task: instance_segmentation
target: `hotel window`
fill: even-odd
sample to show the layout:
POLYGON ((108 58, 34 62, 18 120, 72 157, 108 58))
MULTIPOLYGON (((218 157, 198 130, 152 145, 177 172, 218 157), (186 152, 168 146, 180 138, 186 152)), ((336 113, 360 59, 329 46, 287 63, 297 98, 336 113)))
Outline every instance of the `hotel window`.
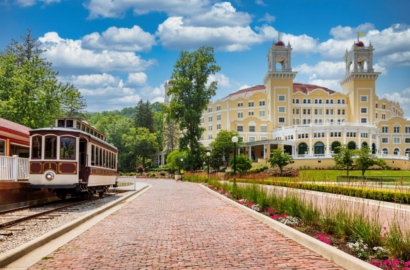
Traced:
POLYGON ((330 114, 333 115, 334 111, 333 109, 330 109, 330 114))
POLYGON ((285 123, 285 117, 279 117, 278 119, 278 123, 285 123))
POLYGON ((342 115, 345 115, 345 109, 342 110, 342 115))
POLYGON ((243 112, 238 112, 238 118, 243 118, 243 112))
POLYGON ((394 127, 394 133, 400 133, 400 127, 394 127))
POLYGON ((254 103, 255 102, 252 101, 248 102, 248 107, 254 107, 254 103))
POLYGON ((384 144, 388 144, 389 142, 389 138, 385 137, 383 138, 381 138, 381 142, 384 144))
POLYGON ((298 115, 299 113, 299 109, 293 109, 293 114, 294 114, 298 115))
POLYGON ((329 115, 329 109, 326 109, 326 115, 329 115))
POLYGON ((204 133, 203 135, 202 133, 201 138, 200 140, 204 140, 204 133))
POLYGON ((255 132, 255 126, 249 126, 249 132, 255 132))
POLYGON ((265 100, 260 100, 259 102, 259 106, 265 106, 265 100))
POLYGON ((254 112, 253 111, 249 111, 248 114, 248 116, 254 116, 254 112))
POLYGON ((293 99, 293 103, 295 104, 299 104, 299 99, 293 99))
POLYGON ((382 119, 385 120, 386 118, 386 116, 383 112, 382 117, 382 119))
POLYGON ((208 127, 208 131, 212 131, 212 125, 209 125, 208 127))
POLYGON ((220 121, 221 119, 221 115, 219 113, 217 116, 217 121, 220 121))
POLYGON ((382 133, 388 133, 388 127, 387 126, 383 126, 382 129, 382 133))
POLYGON ((267 137, 265 136, 261 136, 260 139, 263 140, 267 140, 267 137))
POLYGON ((284 102, 285 100, 285 95, 278 95, 278 101, 280 102, 284 102))
POLYGON ((293 119, 293 124, 295 125, 299 125, 300 122, 299 119, 293 119))
POLYGON ((393 143, 396 144, 400 144, 400 138, 396 137, 393 138, 393 143))
POLYGON ((259 116, 262 117, 266 116, 265 115, 265 110, 260 110, 259 112, 259 116))
POLYGON ((249 137, 248 140, 250 142, 255 142, 255 137, 249 137))
POLYGON ((221 128, 221 124, 217 124, 217 130, 220 130, 221 128))
POLYGON ((278 112, 281 113, 285 113, 285 107, 283 106, 279 106, 278 108, 278 112))
POLYGON ((347 132, 346 135, 346 137, 356 137, 356 133, 354 132, 347 132))
POLYGON ((368 102, 368 96, 367 95, 363 95, 361 96, 360 97, 360 101, 363 102, 368 102))
POLYGON ((212 138, 212 134, 208 134, 208 139, 211 140, 212 138))
POLYGON ((408 133, 410 133, 410 126, 406 126, 405 128, 405 132, 408 133))
POLYGON ((329 104, 329 99, 326 99, 326 104, 329 104))
POLYGON ((243 102, 238 102, 238 107, 243 107, 243 102))
POLYGON ((342 104, 345 104, 345 99, 342 99, 342 104))
POLYGON ((307 109, 307 114, 310 115, 311 113, 311 109, 307 109))
POLYGON ((361 108, 361 113, 366 114, 367 114, 367 108, 361 108))
POLYGON ((216 110, 219 111, 221 110, 221 106, 219 105, 218 104, 216 110))
POLYGON ((243 132, 243 126, 241 125, 239 126, 238 124, 237 128, 237 132, 243 132))
POLYGON ((325 133, 323 132, 321 133, 314 133, 314 138, 321 138, 325 137, 325 133))
POLYGON ((361 138, 368 138, 368 133, 361 133, 361 138))
POLYGON ((341 132, 331 132, 330 138, 331 137, 342 137, 341 132))
POLYGON ((367 123, 367 118, 361 118, 361 123, 367 123))
POLYGON ((201 123, 204 123, 204 118, 202 116, 201 121, 201 123))
POLYGON ((406 144, 410 144, 410 138, 405 138, 405 142, 406 144))
POLYGON ((212 107, 209 107, 208 110, 208 112, 212 112, 212 107))
POLYGON ((334 100, 332 99, 330 99, 330 104, 333 104, 334 102, 334 100))
POLYGON ((386 109, 386 105, 384 104, 382 104, 382 109, 386 109))
POLYGON ((212 116, 209 116, 208 118, 208 122, 212 122, 212 116))
POLYGON ((375 117, 377 120, 378 116, 378 113, 376 112, 375 117))
POLYGON ((337 111, 338 116, 339 115, 341 115, 341 110, 339 108, 337 111))
POLYGON ((267 126, 261 126, 261 132, 267 132, 267 126))
POLYGON ((378 108, 378 103, 375 103, 375 108, 378 108))

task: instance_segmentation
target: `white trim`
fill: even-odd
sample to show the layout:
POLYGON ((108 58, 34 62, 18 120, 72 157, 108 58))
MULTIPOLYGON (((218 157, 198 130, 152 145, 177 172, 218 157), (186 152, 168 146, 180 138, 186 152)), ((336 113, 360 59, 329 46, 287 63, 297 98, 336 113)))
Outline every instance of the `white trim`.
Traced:
POLYGON ((284 113, 286 114, 286 106, 278 106, 278 113, 284 113), (285 110, 282 112, 280 111, 281 107, 282 108, 285 110))
POLYGON ((401 138, 399 137, 393 137, 393 144, 401 144, 401 138), (395 139, 398 139, 399 141, 400 142, 395 142, 395 139))
POLYGON ((277 98, 278 102, 286 102, 286 95, 280 94, 278 96, 278 100, 277 98), (284 97, 284 100, 280 100, 281 97, 284 97))

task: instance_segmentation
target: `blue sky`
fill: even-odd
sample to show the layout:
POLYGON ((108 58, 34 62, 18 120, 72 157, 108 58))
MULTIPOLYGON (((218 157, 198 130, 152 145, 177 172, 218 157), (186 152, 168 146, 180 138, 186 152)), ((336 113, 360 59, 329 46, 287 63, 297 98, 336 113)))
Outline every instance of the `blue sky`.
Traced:
POLYGON ((75 84, 86 98, 89 111, 113 110, 135 105, 138 100, 162 101, 164 95, 163 82, 170 78, 175 63, 181 50, 193 50, 203 45, 214 46, 216 61, 222 68, 219 74, 209 79, 218 81, 219 88, 215 100, 244 87, 260 84, 267 70, 266 54, 273 41, 277 41, 277 31, 282 32, 282 39, 286 44, 290 42, 293 48, 292 67, 299 72, 294 82, 312 83, 340 91, 339 81, 344 75, 343 57, 345 50, 350 48, 358 31, 368 34, 362 39, 367 46, 370 41, 375 48, 374 57, 376 70, 383 72, 377 82, 377 94, 402 103, 406 116, 410 117, 410 20, 408 14, 410 4, 409 0, 381 1, 287 1, 248 0, 225 1, 205 0, 0 0, 0 50, 4 49, 11 39, 23 34, 27 28, 33 29, 34 35, 38 37, 47 51, 44 55, 60 73, 60 79, 75 84))

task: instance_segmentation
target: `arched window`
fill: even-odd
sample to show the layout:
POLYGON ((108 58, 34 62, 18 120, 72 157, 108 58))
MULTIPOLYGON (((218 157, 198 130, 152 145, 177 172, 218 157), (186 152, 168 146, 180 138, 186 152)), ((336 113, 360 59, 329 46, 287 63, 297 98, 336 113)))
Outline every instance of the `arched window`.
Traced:
POLYGON ((330 104, 334 104, 334 100, 332 99, 330 99, 330 104))
POLYGON ((302 142, 302 143, 299 144, 298 149, 298 153, 299 155, 303 155, 307 153, 308 149, 307 144, 302 142))
POLYGON ((405 155, 409 157, 410 157, 410 148, 406 148, 405 151, 405 155))
POLYGON ((356 143, 352 141, 350 142, 349 142, 347 146, 349 148, 347 149, 354 150, 356 149, 356 143))
POLYGON ((338 98, 337 103, 340 104, 341 102, 340 98, 339 100, 338 98))
POLYGON ((337 148, 341 146, 341 143, 337 141, 336 141, 332 143, 331 146, 331 152, 332 150, 335 154, 339 153, 339 148, 337 148))
POLYGON ((326 99, 326 104, 329 104, 329 99, 326 99))
POLYGON ((308 99, 307 102, 309 105, 311 103, 311 99, 308 99))
POLYGON ((324 144, 321 142, 316 142, 314 146, 314 154, 324 154, 324 144))
POLYGON ((393 153, 395 155, 399 155, 400 153, 400 148, 396 148, 398 147, 394 148, 393 153))
POLYGON ((388 154, 388 149, 387 148, 383 148, 382 150, 382 154, 388 154))
POLYGON ((345 100, 343 98, 342 100, 342 104, 345 104, 345 100))
POLYGON ((32 152, 31 159, 41 159, 42 155, 42 137, 40 136, 36 136, 32 137, 32 152))
POLYGON ((319 99, 319 104, 322 104, 322 99, 319 99))
POLYGON ((376 154, 376 144, 374 143, 372 143, 372 154, 376 154))
POLYGON ((60 137, 60 159, 75 159, 76 147, 75 138, 69 137, 60 137))
POLYGON ((367 147, 368 148, 369 147, 367 143, 368 142, 363 142, 361 145, 361 147, 367 147))

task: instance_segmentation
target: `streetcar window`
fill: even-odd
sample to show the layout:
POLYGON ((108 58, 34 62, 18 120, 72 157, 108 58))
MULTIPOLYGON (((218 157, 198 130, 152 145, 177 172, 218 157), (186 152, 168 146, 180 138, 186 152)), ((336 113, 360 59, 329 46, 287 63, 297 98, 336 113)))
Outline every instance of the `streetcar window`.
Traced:
POLYGON ((107 153, 105 149, 103 152, 103 158, 104 156, 103 163, 103 167, 106 167, 107 159, 107 153))
POLYGON ((63 159, 75 159, 75 152, 76 148, 75 147, 75 140, 74 138, 62 137, 60 139, 60 158, 63 159))
POLYGON ((41 156, 42 148, 42 138, 41 136, 37 136, 32 138, 32 159, 41 159, 42 155, 41 156))
POLYGON ((55 136, 50 136, 45 138, 45 158, 54 159, 56 158, 57 144, 57 137, 55 136))
POLYGON ((99 162, 98 164, 99 160, 99 149, 100 148, 96 147, 95 160, 95 166, 98 166, 99 162))
POLYGON ((64 127, 64 120, 58 120, 58 127, 64 127))
POLYGON ((66 123, 66 127, 73 127, 73 120, 67 120, 66 123))
POLYGON ((82 129, 80 130, 85 131, 85 127, 86 126, 82 125, 82 129))
POLYGON ((0 156, 5 156, 5 141, 1 140, 0 141, 0 156))
POLYGON ((95 164, 95 149, 94 145, 91 145, 91 165, 94 166, 95 164))
POLYGON ((77 121, 76 122, 76 128, 79 129, 81 128, 81 123, 77 121))
POLYGON ((117 155, 115 155, 114 162, 114 169, 117 169, 117 155))
POLYGON ((111 152, 109 152, 108 155, 108 163, 107 167, 110 168, 111 168, 111 160, 112 160, 111 156, 111 152))
POLYGON ((100 152, 99 153, 100 157, 99 162, 99 166, 102 166, 103 161, 102 160, 102 150, 100 147, 100 152))

